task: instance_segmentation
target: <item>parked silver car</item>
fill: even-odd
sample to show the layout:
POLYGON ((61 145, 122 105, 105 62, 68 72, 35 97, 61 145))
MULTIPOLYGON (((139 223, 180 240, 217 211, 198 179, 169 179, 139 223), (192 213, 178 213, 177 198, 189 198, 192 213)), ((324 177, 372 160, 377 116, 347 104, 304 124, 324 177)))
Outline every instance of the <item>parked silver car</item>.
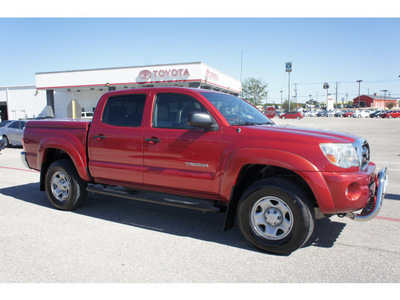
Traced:
MULTIPOLYGON (((0 126, 0 128, 4 127, 11 123, 13 120, 3 120, 5 121, 1 121, 0 126)), ((1 128, 0 130, 2 130, 1 128)))
POLYGON ((21 146, 22 144, 22 138, 26 123, 26 121, 22 121, 18 120, 19 121, 13 121, 2 128, 0 132, 3 138, 4 146, 6 147, 12 145, 17 145, 21 146))

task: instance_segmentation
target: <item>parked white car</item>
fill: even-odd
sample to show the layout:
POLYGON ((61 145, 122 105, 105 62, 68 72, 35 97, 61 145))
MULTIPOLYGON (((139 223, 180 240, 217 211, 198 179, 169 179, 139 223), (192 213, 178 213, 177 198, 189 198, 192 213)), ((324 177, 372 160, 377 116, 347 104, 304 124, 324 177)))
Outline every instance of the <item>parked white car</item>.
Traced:
POLYGON ((93 112, 81 112, 81 118, 92 118, 94 114, 93 112))
POLYGON ((372 112, 368 110, 365 110, 361 111, 357 111, 352 115, 354 119, 355 118, 363 118, 361 117, 369 118, 369 116, 371 113, 372 112))

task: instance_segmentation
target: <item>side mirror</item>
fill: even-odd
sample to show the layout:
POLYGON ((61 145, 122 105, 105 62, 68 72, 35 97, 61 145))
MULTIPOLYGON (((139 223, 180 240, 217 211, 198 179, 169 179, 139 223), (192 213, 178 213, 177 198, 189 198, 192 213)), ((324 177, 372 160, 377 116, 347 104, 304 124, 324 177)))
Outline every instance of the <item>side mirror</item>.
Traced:
POLYGON ((191 112, 188 117, 188 118, 187 122, 188 126, 199 128, 202 128, 206 130, 218 130, 218 126, 215 123, 212 118, 208 113, 204 112, 191 112))

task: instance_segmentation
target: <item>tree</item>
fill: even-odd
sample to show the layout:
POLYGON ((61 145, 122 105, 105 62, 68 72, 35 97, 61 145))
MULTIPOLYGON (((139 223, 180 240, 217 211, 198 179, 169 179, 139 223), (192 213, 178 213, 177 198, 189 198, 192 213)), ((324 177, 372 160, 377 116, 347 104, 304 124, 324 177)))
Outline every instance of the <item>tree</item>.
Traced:
POLYGON ((254 105, 254 106, 261 105, 262 105, 262 100, 266 98, 267 94, 267 93, 266 89, 268 85, 260 79, 253 78, 251 77, 252 78, 248 78, 243 82, 242 91, 243 95, 243 99, 248 101, 254 105))
POLYGON ((289 107, 289 101, 287 100, 285 100, 282 106, 282 109, 285 111, 293 111, 297 109, 296 105, 297 104, 292 101, 291 101, 290 105, 290 110, 289 107))

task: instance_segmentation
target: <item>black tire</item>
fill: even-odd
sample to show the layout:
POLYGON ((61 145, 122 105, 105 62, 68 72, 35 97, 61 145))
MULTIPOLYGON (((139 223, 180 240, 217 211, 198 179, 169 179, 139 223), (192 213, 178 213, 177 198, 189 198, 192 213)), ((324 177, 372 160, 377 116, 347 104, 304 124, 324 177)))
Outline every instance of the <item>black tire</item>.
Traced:
POLYGON ((4 135, 3 138, 4 144, 4 148, 11 146, 10 145, 9 141, 7 137, 7 136, 4 135))
POLYGON ((49 167, 46 173, 45 183, 46 191, 49 200, 53 206, 59 209, 68 211, 76 209, 82 204, 86 197, 87 192, 86 189, 86 184, 79 176, 72 161, 68 160, 59 160, 52 163, 49 167))
POLYGON ((244 236, 248 242, 263 251, 276 254, 284 255, 288 255, 305 244, 312 234, 314 229, 315 217, 313 206, 308 198, 297 185, 287 179, 275 178, 267 178, 259 181, 248 187, 241 197, 238 208, 238 218, 239 226, 244 236))

